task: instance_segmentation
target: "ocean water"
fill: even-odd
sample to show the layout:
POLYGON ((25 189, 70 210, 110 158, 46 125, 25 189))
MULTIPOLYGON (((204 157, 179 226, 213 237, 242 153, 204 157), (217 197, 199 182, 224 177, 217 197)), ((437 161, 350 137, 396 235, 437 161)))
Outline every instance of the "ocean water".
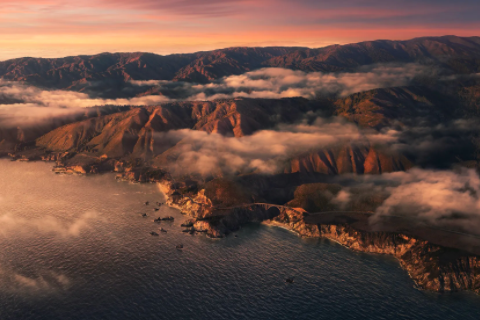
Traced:
POLYGON ((153 205, 145 206, 144 201, 162 201, 163 197, 155 184, 135 184, 116 181, 112 175, 81 176, 52 174, 50 163, 22 163, 0 160, 0 319, 303 319, 480 319, 480 297, 469 293, 440 294, 418 290, 405 272, 392 257, 357 253, 326 240, 302 239, 284 229, 254 224, 245 227, 233 236, 220 240, 207 239, 204 235, 182 234, 180 224, 186 219, 178 211, 165 207, 154 213, 153 205), (175 222, 153 223, 154 217, 173 215, 175 222), (294 284, 285 284, 286 277, 294 277, 294 284), (180 242, 185 246, 181 252, 175 248, 180 242), (150 231, 158 231, 159 237, 150 236, 150 231), (166 229, 168 233, 159 233, 159 227, 166 229), (143 212, 147 213, 147 218, 140 217, 143 212))

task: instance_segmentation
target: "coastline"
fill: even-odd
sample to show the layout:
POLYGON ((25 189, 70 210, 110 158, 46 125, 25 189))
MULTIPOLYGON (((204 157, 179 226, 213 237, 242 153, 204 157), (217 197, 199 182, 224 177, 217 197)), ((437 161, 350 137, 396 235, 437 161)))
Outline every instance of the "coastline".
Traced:
MULTIPOLYGON (((480 291, 478 287, 479 279, 477 270, 480 266, 480 259, 476 256, 458 250, 440 247, 423 240, 392 232, 363 232, 352 228, 348 225, 323 225, 307 226, 303 223, 297 225, 280 221, 275 216, 274 220, 260 221, 254 218, 251 222, 260 222, 269 225, 283 228, 305 238, 324 238, 337 243, 351 250, 360 252, 387 255, 393 256, 414 282, 417 287, 428 290, 440 292, 468 290, 479 294, 480 291), (445 262, 442 257, 451 255, 458 254, 458 256, 445 262)), ((218 225, 211 227, 217 231, 223 229, 223 224, 218 225)))
MULTIPOLYGON (((422 255, 422 251, 435 252, 440 252, 445 249, 431 244, 423 240, 412 238, 406 235, 392 232, 367 232, 356 229, 348 224, 305 224, 305 217, 308 213, 283 206, 264 204, 254 204, 229 208, 221 216, 215 211, 215 207, 202 189, 186 196, 177 192, 178 184, 172 189, 172 182, 167 179, 142 179, 136 174, 128 174, 132 172, 127 170, 123 172, 112 171, 117 173, 116 179, 135 183, 157 183, 166 199, 166 205, 179 210, 184 215, 192 218, 194 222, 190 230, 205 233, 208 238, 217 239, 237 230, 246 223, 257 222, 269 226, 279 227, 292 232, 303 238, 325 238, 353 251, 393 256, 413 281, 416 287, 427 290, 440 292, 465 290, 480 294, 480 271, 480 258, 475 255, 467 255, 455 260, 455 264, 450 266, 440 266, 439 262, 427 263, 431 256, 422 255), (457 275, 454 269, 458 268, 461 265, 468 267, 457 275), (403 239, 405 243, 396 243, 399 239, 403 239), (432 277, 432 272, 437 275, 432 277), (473 272, 464 271, 468 269, 473 272), (450 281, 445 282, 449 277, 450 281)), ((76 170, 55 171, 55 167, 51 170, 57 174, 73 174, 84 175, 97 174, 102 172, 80 172, 76 170)), ((53 160, 42 160, 46 163, 53 160)))
MULTIPOLYGON (((380 253, 370 252, 365 254, 371 254, 383 256, 390 256, 394 258, 397 262, 402 270, 403 270, 407 273, 409 277, 413 282, 414 286, 413 287, 418 290, 424 291, 427 289, 422 288, 419 284, 410 273, 409 270, 404 267, 402 260, 395 256, 390 254, 384 253, 380 253)), ((295 234, 301 238, 316 239, 321 239, 316 237, 303 237, 296 231, 287 225, 274 221, 265 221, 261 224, 269 227, 280 228, 286 230, 295 234)), ((336 239, 332 238, 326 237, 322 238, 339 245, 348 250, 361 253, 366 253, 361 251, 360 251, 348 246, 336 239)))

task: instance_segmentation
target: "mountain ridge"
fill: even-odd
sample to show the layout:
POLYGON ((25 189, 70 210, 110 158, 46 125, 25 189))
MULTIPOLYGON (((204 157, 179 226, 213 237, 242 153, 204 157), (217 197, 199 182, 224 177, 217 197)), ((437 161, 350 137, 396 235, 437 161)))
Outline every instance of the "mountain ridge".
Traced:
POLYGON ((297 70, 330 72, 349 71, 364 65, 389 62, 417 62, 425 64, 436 64, 455 73, 465 73, 480 72, 480 37, 442 36, 444 37, 424 37, 398 41, 394 40, 375 40, 343 45, 333 45, 321 48, 289 47, 236 47, 183 54, 160 55, 140 52, 124 53, 103 53, 95 55, 84 55, 59 58, 34 58, 28 57, 12 59, 0 62, 0 79, 12 81, 24 81, 30 84, 51 88, 72 89, 82 88, 82 83, 92 81, 112 81, 116 83, 123 83, 133 80, 164 80, 206 83, 226 76, 239 74, 266 67, 279 67, 297 70))

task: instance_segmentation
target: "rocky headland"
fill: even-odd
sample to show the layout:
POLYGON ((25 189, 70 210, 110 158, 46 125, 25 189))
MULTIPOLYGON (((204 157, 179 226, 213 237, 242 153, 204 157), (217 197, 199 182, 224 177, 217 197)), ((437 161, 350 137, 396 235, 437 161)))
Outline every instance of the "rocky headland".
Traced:
POLYGON ((211 237, 223 237, 238 230, 245 224, 255 222, 282 227, 295 232, 301 237, 326 238, 353 250, 368 253, 393 255, 408 273, 418 287, 439 292, 467 290, 480 294, 480 237, 438 229, 416 224, 403 218, 386 218, 379 222, 372 223, 369 219, 373 214, 369 212, 343 211, 310 213, 301 208, 295 208, 287 206, 263 203, 240 204, 229 207, 216 206, 205 194, 205 189, 192 193, 184 190, 192 190, 192 186, 173 184, 164 181, 159 184, 167 196, 167 204, 178 209, 184 214, 192 218, 188 224, 190 230, 204 232, 211 237))

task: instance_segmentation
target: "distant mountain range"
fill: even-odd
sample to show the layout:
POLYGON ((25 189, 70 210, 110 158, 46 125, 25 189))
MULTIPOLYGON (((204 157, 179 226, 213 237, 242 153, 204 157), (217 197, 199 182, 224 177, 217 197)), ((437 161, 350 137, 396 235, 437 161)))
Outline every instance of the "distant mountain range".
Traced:
POLYGON ((471 73, 480 72, 480 37, 467 37, 446 36, 442 37, 426 37, 403 41, 378 40, 344 45, 336 45, 315 49, 296 47, 258 47, 254 48, 240 47, 188 54, 175 54, 164 56, 148 53, 106 53, 90 56, 77 56, 51 59, 37 58, 20 58, 0 62, 0 77, 6 80, 25 81, 30 84, 51 88, 74 89, 83 88, 86 82, 99 81, 109 81, 112 85, 130 80, 168 80, 204 83, 227 76, 239 74, 265 67, 277 67, 307 71, 322 71, 326 72, 347 71, 363 65, 392 62, 417 62, 422 64, 437 65, 454 73, 471 73))
POLYGON ((384 88, 355 93, 344 97, 333 97, 311 100, 301 98, 287 99, 233 99, 191 102, 185 101, 171 102, 149 107, 117 106, 101 106, 68 116, 43 119, 41 123, 0 128, 0 155, 34 149, 41 152, 69 152, 88 156, 86 167, 92 168, 90 161, 101 162, 100 156, 119 160, 140 159, 148 165, 161 168, 178 157, 181 143, 166 140, 161 134, 170 130, 189 129, 235 137, 249 136, 259 131, 297 122, 312 114, 328 117, 338 116, 363 128, 375 130, 400 126, 403 130, 421 125, 432 129, 427 132, 413 131, 405 135, 400 142, 406 144, 413 143, 427 134, 434 134, 442 138, 441 148, 432 148, 426 156, 416 150, 388 152, 369 142, 306 150, 283 164, 281 172, 317 172, 329 174, 379 172, 405 170, 413 165, 447 167, 460 161, 475 164, 480 158, 480 137, 471 129, 433 130, 436 125, 448 126, 454 119, 477 119, 480 115, 480 79, 476 77, 458 77, 459 74, 479 73, 480 69, 480 37, 465 38, 453 36, 427 37, 404 41, 379 40, 346 45, 336 45, 318 49, 298 48, 232 48, 192 54, 178 54, 163 56, 146 53, 111 53, 53 59, 22 58, 0 62, 0 75, 6 80, 21 81, 47 88, 83 90, 85 83, 99 81, 107 90, 130 80, 170 80, 206 82, 226 76, 266 67, 279 67, 307 71, 347 71, 371 63, 412 62, 439 67, 452 73, 455 77, 402 87, 384 88))
MULTIPOLYGON (((480 88, 479 84, 461 88, 478 95, 448 94, 425 87, 406 87, 379 89, 353 94, 345 98, 330 100, 309 100, 302 98, 280 99, 248 99, 163 103, 159 106, 143 107, 108 107, 87 108, 84 113, 62 118, 55 118, 36 125, 0 129, 0 154, 15 151, 19 155, 31 156, 28 150, 34 150, 33 158, 45 152, 69 152, 72 157, 66 162, 71 166, 76 165, 91 168, 108 159, 141 160, 141 164, 163 169, 182 156, 183 141, 169 138, 162 135, 170 130, 196 130, 200 132, 217 133, 227 137, 243 137, 284 124, 293 124, 312 115, 322 115, 328 119, 333 116, 341 117, 360 126, 375 131, 398 126, 406 132, 400 142, 414 148, 396 152, 385 150, 371 142, 354 142, 307 150, 290 159, 282 165, 281 172, 305 172, 330 174, 355 173, 376 173, 406 170, 414 165, 446 167, 459 161, 477 161, 476 153, 479 149, 478 130, 447 127, 456 119, 475 119, 478 115, 478 104, 480 88), (422 141, 439 144, 430 149, 418 151, 412 145, 422 141), (428 141, 433 134, 437 140, 428 141)), ((215 177, 223 174, 211 172, 215 177)))

